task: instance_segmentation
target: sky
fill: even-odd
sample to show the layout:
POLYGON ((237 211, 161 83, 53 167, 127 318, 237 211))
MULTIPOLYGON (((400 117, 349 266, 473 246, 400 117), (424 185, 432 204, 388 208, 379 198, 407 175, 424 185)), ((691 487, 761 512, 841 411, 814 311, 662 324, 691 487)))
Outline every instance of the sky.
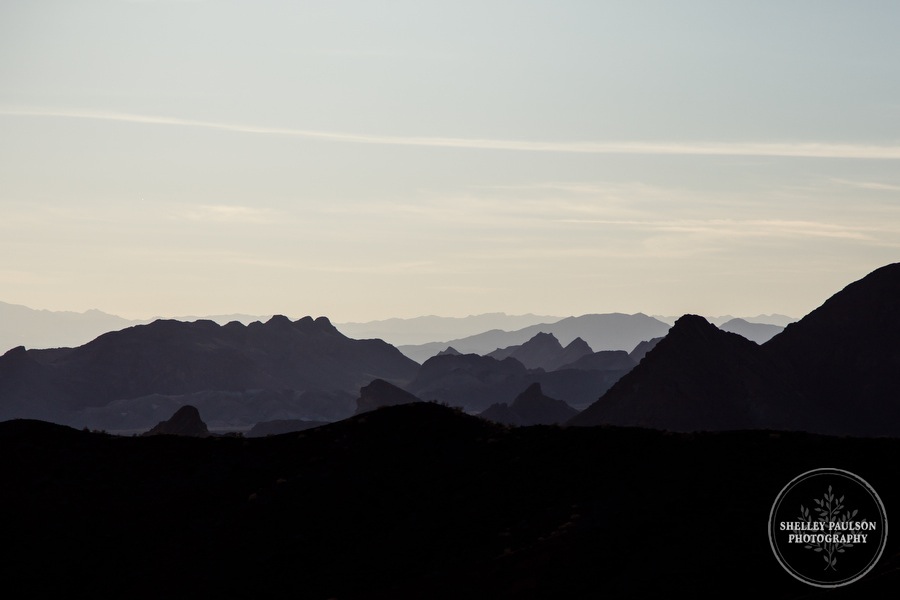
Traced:
POLYGON ((328 316, 338 322, 427 315, 460 316, 490 312, 572 315, 608 312, 711 315, 806 314, 844 286, 900 256, 900 10, 898 2, 772 1, 433 1, 4 0, 0 5, 0 301, 53 310, 102 310, 130 318, 233 313, 328 316))

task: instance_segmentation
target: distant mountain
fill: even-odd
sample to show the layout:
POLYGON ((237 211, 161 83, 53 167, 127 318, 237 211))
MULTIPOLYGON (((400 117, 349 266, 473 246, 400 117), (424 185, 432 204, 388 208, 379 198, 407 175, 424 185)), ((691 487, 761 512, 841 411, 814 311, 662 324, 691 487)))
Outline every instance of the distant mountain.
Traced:
MULTIPOLYGON (((738 318, 749 323, 775 325, 783 328, 789 324, 797 321, 797 318, 779 314, 763 314, 755 316, 736 317, 732 315, 710 316, 705 316, 706 320, 719 327, 731 320, 738 318)), ((653 317, 669 324, 674 324, 680 316, 653 315, 653 317)))
POLYGON ((763 344, 782 331, 784 327, 776 325, 760 323, 752 323, 742 319, 734 318, 718 326, 724 331, 736 333, 746 338, 759 344, 763 344))
POLYGON ((361 388, 357 402, 356 414, 367 412, 380 408, 412 403, 421 401, 418 397, 404 390, 381 379, 376 379, 367 385, 361 388))
POLYGON ((203 421, 197 408, 189 405, 185 405, 178 409, 170 419, 161 422, 148 431, 143 435, 175 435, 193 437, 205 437, 209 435, 209 431, 207 425, 203 421))
POLYGON ((601 398, 570 422, 577 425, 602 424, 632 425, 682 431, 763 428, 788 429, 841 435, 900 435, 900 310, 900 263, 884 266, 835 294, 820 307, 761 346, 729 332, 721 331, 701 317, 687 315, 678 320, 668 335, 629 374, 623 377, 601 398))
POLYGON ((622 371, 626 372, 630 370, 637 364, 633 358, 625 351, 620 350, 616 351, 602 351, 594 353, 590 353, 582 356, 573 362, 561 366, 560 369, 569 369, 599 371, 622 371))
MULTIPOLYGON (((83 312, 39 310, 24 306, 0 302, 0 353, 15 347, 23 346, 30 349, 43 349, 81 346, 106 333, 138 325, 148 324, 162 318, 146 319, 127 319, 94 309, 83 312)), ((173 317, 168 320, 190 321, 203 320, 212 321, 222 325, 234 321, 247 324, 257 321, 264 322, 271 316, 256 316, 236 313, 206 316, 183 316, 173 317)))
POLYGON ((508 357, 514 358, 530 369, 540 368, 550 372, 565 364, 571 363, 588 354, 592 354, 592 349, 581 338, 577 338, 564 348, 553 334, 540 332, 523 344, 496 350, 486 355, 501 361, 508 357))
MULTIPOLYGON (((152 396, 177 397, 194 394, 230 394, 244 397, 253 391, 272 390, 295 396, 311 392, 354 392, 377 377, 400 383, 411 381, 419 366, 382 340, 353 340, 343 335, 325 318, 306 317, 295 322, 279 315, 266 322, 246 325, 235 322, 222 326, 210 321, 183 322, 161 321, 108 333, 78 348, 61 350, 13 350, 0 357, 0 419, 31 417, 77 425, 93 410, 143 397, 148 399, 139 405, 153 404, 152 396)), ((302 414, 267 415, 254 418, 251 423, 268 418, 312 418, 302 414)))
POLYGON ((59 312, 33 309, 23 306, 0 302, 0 353, 15 347, 40 348, 70 347, 84 344, 104 333, 125 328, 140 323, 96 310, 91 310, 84 312, 59 312))
POLYGON ((187 404, 195 405, 204 416, 206 421, 214 430, 227 431, 245 431, 261 422, 292 420, 323 422, 333 422, 354 415, 356 394, 343 390, 252 389, 248 390, 212 390, 183 394, 153 394, 117 400, 103 406, 88 407, 78 411, 74 422, 90 428, 122 433, 139 432, 169 415, 180 406, 187 404))
POLYGON ((430 358, 422 365, 413 381, 405 389, 423 400, 436 400, 455 406, 460 406, 471 412, 480 412, 495 402, 507 400, 511 401, 517 393, 527 385, 529 374, 525 366, 515 359, 509 358, 499 361, 490 357, 473 354, 446 354, 430 358))
POLYGON ((394 345, 412 345, 460 338, 491 330, 514 330, 540 323, 550 323, 560 320, 561 317, 528 314, 524 315, 508 315, 504 313, 486 313, 461 318, 453 317, 425 316, 406 319, 397 318, 366 322, 355 322, 337 323, 336 327, 346 335, 356 339, 366 339, 375 338, 382 339, 394 345))
POLYGON ((502 424, 519 426, 563 424, 579 412, 563 401, 551 398, 543 394, 540 383, 533 383, 523 392, 515 398, 511 404, 501 403, 494 404, 480 414, 482 418, 502 424))
POLYGON ((519 393, 533 383, 539 383, 544 391, 552 397, 560 399, 576 409, 584 408, 611 387, 628 369, 585 370, 572 368, 547 372, 542 369, 528 369, 516 359, 509 357, 502 360, 476 354, 448 355, 431 357, 422 366, 415 379, 405 388, 423 400, 434 400, 462 408, 471 413, 480 413, 493 404, 500 403, 511 403, 519 393))
POLYGON ((497 349, 523 344, 539 333, 552 333, 562 345, 567 345, 579 337, 594 350, 627 350, 633 348, 640 342, 665 335, 670 326, 663 322, 640 313, 632 315, 612 313, 583 315, 578 317, 569 317, 553 323, 539 324, 514 331, 494 330, 447 342, 398 346, 402 352, 420 363, 450 346, 463 353, 487 354, 497 349))
POLYGON ((650 340, 646 340, 639 343, 629 354, 629 356, 635 364, 640 363, 646 354, 656 346, 664 337, 658 337, 650 340))

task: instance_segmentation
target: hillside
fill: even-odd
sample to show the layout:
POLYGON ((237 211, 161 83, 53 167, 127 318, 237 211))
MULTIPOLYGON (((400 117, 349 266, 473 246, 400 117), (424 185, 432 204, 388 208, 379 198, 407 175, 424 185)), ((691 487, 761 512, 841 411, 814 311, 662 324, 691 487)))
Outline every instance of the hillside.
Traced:
MULTIPOLYGON (((33 421, 0 422, 0 474, 8 491, 0 497, 2 514, 13 515, 3 531, 7 553, 1 571, 7 586, 35 597, 239 597, 388 599, 521 598, 729 597, 737 593, 778 599, 848 597, 810 589, 783 571, 772 556, 764 526, 772 501, 784 484, 799 473, 826 464, 864 474, 890 508, 900 502, 900 484, 883 460, 900 452, 897 440, 867 440, 758 432, 676 435, 634 429, 537 427, 506 429, 434 404, 416 403, 376 411, 306 432, 255 439, 103 436, 33 421)), ((900 563, 898 544, 889 537, 887 551, 873 572, 848 588, 853 597, 886 598, 895 596, 900 563)))
POLYGON ((700 316, 684 316, 676 322, 669 334, 601 398, 570 422, 577 425, 613 424, 642 426, 680 431, 767 428, 790 429, 832 434, 900 436, 900 347, 896 342, 900 335, 900 263, 884 266, 833 295, 820 307, 761 346, 736 335, 719 330, 700 316))

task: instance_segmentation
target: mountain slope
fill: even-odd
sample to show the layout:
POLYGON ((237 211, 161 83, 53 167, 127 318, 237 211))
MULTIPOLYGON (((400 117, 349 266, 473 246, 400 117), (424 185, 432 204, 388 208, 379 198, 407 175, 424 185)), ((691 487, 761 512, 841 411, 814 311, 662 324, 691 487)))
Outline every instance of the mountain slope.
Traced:
POLYGON ((412 379, 419 366, 382 340, 351 340, 335 329, 327 319, 306 317, 295 322, 278 315, 264 324, 256 322, 246 326, 236 321, 222 326, 210 321, 183 322, 161 321, 106 334, 81 347, 64 350, 33 350, 25 353, 31 375, 21 374, 21 352, 12 352, 0 357, 0 418, 34 416, 29 407, 35 396, 35 385, 43 385, 56 410, 70 413, 125 400, 153 395, 180 396, 210 391, 244 393, 254 390, 293 390, 299 393, 315 390, 355 392, 362 386, 377 378, 404 383, 412 379))
POLYGON ((523 344, 539 333, 553 334, 561 344, 567 345, 579 337, 594 350, 630 350, 642 341, 665 335, 670 326, 659 320, 640 313, 630 315, 619 313, 591 314, 566 318, 553 323, 533 325, 516 331, 491 330, 480 334, 446 342, 417 345, 403 345, 398 348, 406 355, 422 363, 450 345, 462 353, 486 354, 496 349, 523 344))
POLYGON ((508 425, 521 426, 562 424, 574 417, 578 412, 563 401, 546 396, 542 391, 540 383, 534 383, 515 398, 511 404, 501 403, 494 404, 479 415, 484 419, 508 425))
POLYGON ((900 436, 900 309, 900 263, 883 267, 838 292, 817 309, 761 346, 730 333, 719 330, 700 317, 686 316, 678 320, 668 335, 627 375, 571 423, 580 425, 608 423, 684 431, 759 428, 793 429, 832 434, 900 436))
POLYGON ((790 599, 839 597, 894 598, 900 578, 898 546, 890 541, 874 571, 845 590, 815 592, 780 568, 772 554, 764 527, 776 493, 795 476, 823 464, 862 473, 891 509, 900 499, 900 482, 887 458, 900 453, 898 440, 859 439, 762 432, 685 435, 617 428, 501 427, 429 402, 383 409, 312 430, 257 439, 108 436, 31 421, 0 422, 0 476, 6 492, 0 498, 7 552, 0 568, 7 588, 35 598, 242 598, 457 599, 728 598, 738 589, 749 597, 790 599))
POLYGON ((722 331, 699 316, 685 315, 678 320, 667 335, 643 359, 641 363, 616 383, 606 394, 571 421, 572 425, 611 424, 683 431, 755 428, 791 428, 795 423, 795 407, 802 401, 788 384, 778 385, 778 381, 785 381, 775 363, 754 343, 738 335, 722 331))

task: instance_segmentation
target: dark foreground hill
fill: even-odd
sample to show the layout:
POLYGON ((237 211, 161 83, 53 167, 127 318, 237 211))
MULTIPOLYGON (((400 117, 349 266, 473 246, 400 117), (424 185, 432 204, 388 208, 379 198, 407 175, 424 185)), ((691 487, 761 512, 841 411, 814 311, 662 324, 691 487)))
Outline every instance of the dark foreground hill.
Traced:
POLYGON ((678 320, 666 337, 600 399, 572 420, 572 424, 585 425, 607 424, 650 427, 680 431, 767 428, 799 430, 830 434, 900 436, 900 263, 884 266, 835 294, 819 308, 760 346, 732 333, 720 330, 701 317, 687 315, 678 320))
POLYGON ((0 422, 4 562, 0 566, 5 587, 22 597, 181 598, 512 598, 733 597, 739 595, 780 599, 830 597, 894 598, 900 579, 900 547, 892 536, 877 567, 862 580, 833 595, 804 585, 782 570, 770 550, 765 527, 772 502, 785 484, 800 473, 826 465, 861 474, 878 491, 889 512, 900 503, 900 482, 888 464, 900 451, 900 440, 835 438, 763 432, 672 434, 637 429, 532 427, 504 428, 432 403, 415 403, 375 411, 307 432, 262 438, 113 437, 32 421, 0 422))

